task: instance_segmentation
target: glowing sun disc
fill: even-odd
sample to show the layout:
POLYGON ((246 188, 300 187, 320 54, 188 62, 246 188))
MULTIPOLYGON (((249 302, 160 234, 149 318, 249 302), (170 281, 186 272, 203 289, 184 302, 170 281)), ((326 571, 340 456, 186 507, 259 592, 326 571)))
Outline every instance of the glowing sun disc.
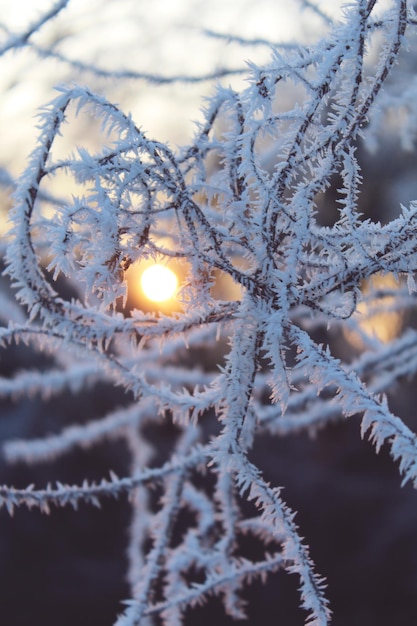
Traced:
POLYGON ((177 288, 178 280, 174 272, 164 265, 156 264, 147 268, 143 273, 141 277, 141 285, 144 293, 149 300, 156 302, 162 302, 169 299, 174 295, 177 288))

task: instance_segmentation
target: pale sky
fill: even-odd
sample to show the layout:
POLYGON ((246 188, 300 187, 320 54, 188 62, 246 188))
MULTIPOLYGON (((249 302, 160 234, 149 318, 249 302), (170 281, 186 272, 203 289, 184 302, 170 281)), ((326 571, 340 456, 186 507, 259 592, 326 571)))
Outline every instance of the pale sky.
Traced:
MULTIPOLYGON (((317 38, 321 21, 310 11, 300 12, 297 0, 156 0, 150 1, 126 0, 71 0, 68 7, 56 19, 33 38, 34 43, 45 47, 60 37, 59 50, 72 58, 94 63, 106 69, 128 69, 165 75, 209 72, 220 66, 242 67, 247 59, 261 61, 270 58, 267 47, 237 46, 222 40, 203 37, 201 29, 211 29, 223 34, 230 33, 248 38, 268 38, 279 41, 317 38)), ((100 89, 110 99, 120 104, 125 111, 130 111, 138 124, 157 139, 180 142, 183 136, 194 132, 193 120, 198 119, 203 97, 211 92, 209 82, 194 86, 178 85, 161 88, 139 81, 96 80, 88 73, 78 74, 64 64, 39 60, 25 49, 0 56, 0 130, 2 134, 0 166, 11 162, 13 173, 17 174, 24 162, 25 155, 32 149, 36 134, 34 116, 38 108, 54 98, 53 85, 74 81, 100 89)), ((53 0, 0 0, 0 19, 12 33, 20 33, 44 11, 54 5, 53 0)), ((342 3, 337 0, 324 0, 318 4, 327 11, 338 12, 342 3)), ((6 34, 0 31, 0 44, 6 40, 6 34)))

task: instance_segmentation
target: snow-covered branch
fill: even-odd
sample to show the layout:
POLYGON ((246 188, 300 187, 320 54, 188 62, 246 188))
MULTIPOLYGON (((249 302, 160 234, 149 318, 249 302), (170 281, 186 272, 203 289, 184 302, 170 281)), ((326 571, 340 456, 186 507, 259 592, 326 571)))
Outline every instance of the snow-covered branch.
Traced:
MULTIPOLYGON (((230 35, 237 45, 272 45, 269 64, 248 63, 245 87, 240 90, 219 83, 206 103, 204 118, 191 141, 177 150, 151 136, 126 111, 86 86, 59 86, 57 98, 41 111, 38 142, 16 186, 5 269, 19 303, 28 313, 0 331, 3 348, 20 339, 38 353, 45 348, 53 363, 39 372, 21 371, 0 380, 0 396, 16 398, 37 395, 46 398, 71 390, 75 393, 99 383, 126 390, 126 406, 42 437, 9 440, 3 450, 10 463, 52 460, 78 447, 86 449, 105 439, 125 439, 131 458, 131 475, 79 485, 0 487, 0 504, 11 510, 22 505, 48 512, 55 506, 98 504, 102 498, 128 493, 133 511, 129 546, 131 597, 117 626, 133 626, 158 613, 167 626, 181 625, 185 611, 213 593, 222 597, 226 611, 239 620, 246 614, 240 595, 243 582, 282 569, 299 576, 300 601, 310 626, 324 626, 331 621, 324 580, 318 573, 279 486, 270 484, 249 454, 260 433, 278 437, 303 429, 314 431, 339 417, 362 415, 362 436, 369 434, 377 449, 387 443, 405 479, 417 484, 417 438, 380 395, 417 369, 417 334, 404 323, 389 345, 373 338, 350 363, 334 353, 330 333, 327 346, 315 338, 316 329, 363 335, 364 304, 371 319, 383 310, 399 317, 415 307, 417 199, 404 207, 392 207, 393 218, 383 223, 362 217, 361 198, 364 181, 359 152, 376 129, 371 125, 380 100, 379 121, 390 102, 389 94, 408 34, 411 42, 416 19, 406 0, 394 0, 384 9, 377 0, 356 0, 344 8, 340 20, 332 19, 317 3, 304 0, 299 5, 323 22, 323 37, 313 45, 282 45, 230 35), (128 271, 137 263, 162 259, 179 264, 182 276, 176 312, 166 313, 128 309, 128 271), (81 118, 100 121, 102 145, 94 152, 80 145, 65 158, 56 156, 69 124, 81 118), (162 450, 146 435, 149 425, 175 423, 174 439, 162 450), (265 549, 258 561, 249 561, 239 552, 241 534, 256 536, 265 549), (401 285, 364 290, 374 275, 395 276, 401 285), (226 276, 240 296, 222 299, 216 296, 216 284, 226 276), (56 176, 68 180, 58 200, 50 185, 56 176), (323 204, 330 202, 334 220, 322 225, 323 204), (187 512, 181 539, 174 538, 177 520, 187 512), (61 279, 76 292, 67 297, 58 287, 61 279), (256 516, 245 519, 248 501, 256 506, 256 516), (150 493, 157 488, 161 498, 151 506, 150 493), (327 199, 337 178, 337 200, 327 199)), ((164 82, 164 77, 103 70, 32 45, 30 37, 69 3, 61 1, 16 39, 9 38, 1 52, 31 44, 40 56, 49 54, 92 74, 164 82)), ((220 69, 189 81, 232 75, 233 71, 220 69)), ((4 169, 2 182, 12 183, 4 169)))

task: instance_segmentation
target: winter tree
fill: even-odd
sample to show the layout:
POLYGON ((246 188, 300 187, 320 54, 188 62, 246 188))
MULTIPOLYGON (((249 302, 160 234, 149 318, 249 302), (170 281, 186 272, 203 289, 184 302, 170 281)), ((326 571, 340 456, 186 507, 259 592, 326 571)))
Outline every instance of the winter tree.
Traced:
MULTIPOLYGON (((177 148, 153 136, 102 91, 79 84, 59 85, 56 97, 41 110, 37 143, 17 182, 3 170, 3 184, 15 187, 10 219, 12 225, 4 244, 6 273, 14 296, 4 295, 1 340, 5 356, 16 341, 46 355, 46 366, 18 371, 0 380, 2 397, 51 397, 100 384, 124 390, 125 402, 102 417, 62 427, 60 432, 29 438, 9 438, 2 447, 7 462, 33 464, 56 459, 77 447, 88 449, 105 439, 123 440, 129 452, 129 473, 76 483, 0 487, 0 502, 11 514, 16 507, 37 508, 53 517, 58 507, 99 506, 107 499, 128 494, 131 510, 127 546, 130 595, 121 606, 116 626, 163 624, 177 626, 211 595, 220 597, 225 613, 237 620, 246 618, 245 589, 252 581, 282 569, 296 576, 306 625, 324 626, 332 621, 325 580, 310 556, 308 542, 279 485, 271 483, 252 450, 261 436, 277 440, 304 431, 319 437, 330 422, 361 415, 361 436, 371 439, 377 451, 387 447, 404 481, 417 485, 417 439, 405 421, 393 412, 386 394, 404 378, 417 372, 417 332, 410 321, 415 307, 417 256, 417 201, 391 207, 389 215, 363 216, 363 174, 360 153, 369 148, 368 161, 378 161, 381 130, 391 123, 392 133, 409 149, 416 135, 415 11, 408 0, 354 0, 331 17, 319 2, 301 1, 296 6, 320 24, 320 35, 310 42, 249 41, 230 34, 229 41, 243 50, 247 44, 270 47, 269 60, 264 64, 249 62, 238 70, 245 77, 240 87, 230 86, 234 69, 223 68, 209 75, 173 77, 171 81, 213 82, 193 139, 177 148), (168 311, 131 307, 127 275, 137 263, 149 260, 178 268, 180 281, 175 309, 168 311), (100 121, 95 150, 74 145, 66 155, 61 144, 68 128, 83 119, 100 121), (391 315, 389 339, 368 331, 367 325, 382 312, 391 315), (355 337, 361 348, 342 352, 336 346, 339 337, 355 337), (149 433, 172 423, 169 443, 149 433), (249 537, 258 543, 257 557, 249 557, 244 548, 249 537), (234 297, 217 286, 227 280, 234 297)), ((55 4, 19 35, 3 29, 2 56, 28 48, 45 59, 57 58, 63 67, 76 66, 87 83, 103 74, 100 64, 70 60, 52 45, 43 49, 33 40, 56 16, 64 20, 67 0, 55 4)), ((166 76, 136 74, 135 81, 162 83, 166 76)), ((133 77, 127 72, 110 69, 107 76, 117 81, 133 77)))

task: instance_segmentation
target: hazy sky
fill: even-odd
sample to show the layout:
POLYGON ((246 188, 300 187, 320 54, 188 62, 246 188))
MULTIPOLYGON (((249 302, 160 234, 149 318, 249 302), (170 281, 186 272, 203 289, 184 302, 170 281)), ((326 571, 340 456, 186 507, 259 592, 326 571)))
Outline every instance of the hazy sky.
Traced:
MULTIPOLYGON (((33 42, 44 47, 57 43, 57 49, 69 57, 107 69, 126 69, 165 75, 180 74, 198 75, 222 66, 242 67, 247 59, 257 61, 269 59, 269 49, 264 46, 240 46, 202 35, 203 29, 250 38, 269 38, 275 42, 317 38, 322 21, 309 10, 300 11, 298 2, 294 0, 155 0, 116 0, 72 0, 57 18, 33 37, 33 42)), ((198 119, 203 97, 210 93, 210 84, 204 83, 196 86, 178 85, 160 88, 141 81, 95 80, 91 74, 76 72, 63 63, 40 60, 32 53, 21 49, 0 57, 0 128, 2 135, 1 165, 11 162, 15 174, 20 170, 26 154, 30 151, 36 136, 34 116, 39 107, 50 101, 54 96, 53 86, 60 83, 78 82, 99 90, 132 114, 137 123, 157 138, 180 142, 183 135, 193 133, 193 120, 198 119)), ((20 33, 45 10, 53 6, 53 0, 0 0, 0 19, 10 32, 20 33)), ((319 2, 327 10, 337 11, 341 1, 319 2)), ((3 30, 0 34, 0 45, 9 35, 3 30)))

